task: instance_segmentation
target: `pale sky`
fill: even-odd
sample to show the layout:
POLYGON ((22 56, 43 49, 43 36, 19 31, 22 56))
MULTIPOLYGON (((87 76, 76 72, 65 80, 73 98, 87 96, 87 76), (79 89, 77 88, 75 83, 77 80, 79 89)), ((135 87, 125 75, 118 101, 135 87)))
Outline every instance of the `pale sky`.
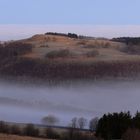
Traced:
POLYGON ((139 25, 140 23, 140 7, 139 9, 140 4, 140 0, 0 0, 0 24, 79 24, 77 25, 81 24, 112 25, 139 25))
POLYGON ((39 33, 44 33, 50 31, 63 32, 67 33, 68 32, 74 32, 78 34, 95 36, 96 37, 106 37, 108 38, 122 36, 140 36, 140 7, 139 9, 140 4, 140 0, 0 0, 0 40, 5 40, 18 39, 31 36, 31 35, 39 33))

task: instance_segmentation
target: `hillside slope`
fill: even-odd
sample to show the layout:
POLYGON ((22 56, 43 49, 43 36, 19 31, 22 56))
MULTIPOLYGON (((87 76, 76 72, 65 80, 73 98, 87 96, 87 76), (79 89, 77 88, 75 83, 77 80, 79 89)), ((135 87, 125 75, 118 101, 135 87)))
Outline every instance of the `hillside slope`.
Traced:
MULTIPOLYGON (((92 79, 106 77, 116 77, 137 76, 140 72, 140 54, 131 53, 129 48, 134 46, 128 46, 124 43, 111 41, 106 39, 98 39, 90 38, 92 39, 83 38, 83 39, 64 37, 66 36, 44 35, 36 35, 32 37, 27 39, 11 42, 7 42, 0 46, 0 75, 21 76, 35 77, 42 78, 51 80, 54 79, 92 79)), ((135 48, 139 49, 139 46, 135 46, 135 48)))

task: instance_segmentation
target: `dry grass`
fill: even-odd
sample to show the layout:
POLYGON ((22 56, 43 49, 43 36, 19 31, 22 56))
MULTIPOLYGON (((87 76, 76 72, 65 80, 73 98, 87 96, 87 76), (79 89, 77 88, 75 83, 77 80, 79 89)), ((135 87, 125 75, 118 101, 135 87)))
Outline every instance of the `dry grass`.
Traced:
POLYGON ((86 53, 87 58, 88 57, 95 57, 99 55, 99 51, 95 50, 93 50, 86 53))
POLYGON ((65 37, 53 36, 44 36, 38 36, 34 37, 30 43, 35 45, 31 53, 23 56, 21 60, 19 59, 15 65, 14 59, 11 65, 8 65, 2 61, 1 64, 2 68, 0 73, 5 74, 17 75, 21 76, 23 75, 35 77, 52 78, 89 78, 103 76, 122 76, 127 74, 136 73, 140 72, 140 55, 135 55, 127 53, 120 51, 122 49, 126 47, 123 43, 114 42, 107 40, 89 39, 91 40, 81 39, 73 39, 65 37), (46 44, 50 47, 40 47, 40 45, 46 45, 46 44), (44 39, 45 37, 49 40, 46 41, 44 39), (51 59, 45 59, 49 57, 51 59))
POLYGON ((46 58, 54 59, 55 58, 65 58, 70 56, 71 55, 69 50, 68 49, 65 49, 61 50, 55 50, 50 52, 46 54, 46 58))
MULTIPOLYGON (((46 54, 53 55, 53 59, 54 61, 55 59, 54 58, 64 58, 60 56, 59 56, 58 50, 64 50, 68 49, 71 54, 72 52, 72 57, 68 57, 70 56, 67 52, 67 55, 64 55, 65 59, 61 59, 61 61, 73 61, 80 62, 82 61, 86 63, 89 61, 91 62, 100 61, 109 61, 120 60, 124 61, 129 60, 140 60, 140 55, 132 55, 129 53, 127 53, 120 50, 124 50, 126 47, 127 46, 123 43, 114 42, 109 40, 99 39, 89 39, 91 40, 85 39, 73 39, 65 37, 57 36, 53 36, 49 35, 49 36, 42 35, 38 35, 33 37, 32 36, 30 43, 35 45, 35 46, 32 51, 32 53, 24 55, 23 57, 37 59, 46 59, 46 54), (94 52, 93 55, 95 57, 85 57, 86 55, 84 54, 89 54, 89 52, 93 50, 93 51, 96 49, 100 55, 94 55, 94 52), (47 41, 45 40, 47 37, 47 41)), ((24 40, 25 42, 28 40, 24 40)))
POLYGON ((0 134, 0 140, 49 140, 47 139, 35 138, 23 136, 10 135, 4 134, 0 134))

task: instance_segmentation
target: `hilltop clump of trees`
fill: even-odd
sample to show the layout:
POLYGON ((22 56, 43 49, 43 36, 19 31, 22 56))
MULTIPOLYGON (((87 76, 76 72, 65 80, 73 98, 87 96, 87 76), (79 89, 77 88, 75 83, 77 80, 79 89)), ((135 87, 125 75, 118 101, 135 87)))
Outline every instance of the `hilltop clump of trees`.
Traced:
POLYGON ((51 35, 60 36, 72 38, 76 38, 77 40, 78 36, 78 35, 74 33, 67 33, 69 34, 62 33, 58 33, 54 32, 56 33, 52 32, 48 32, 44 34, 47 35, 51 35))

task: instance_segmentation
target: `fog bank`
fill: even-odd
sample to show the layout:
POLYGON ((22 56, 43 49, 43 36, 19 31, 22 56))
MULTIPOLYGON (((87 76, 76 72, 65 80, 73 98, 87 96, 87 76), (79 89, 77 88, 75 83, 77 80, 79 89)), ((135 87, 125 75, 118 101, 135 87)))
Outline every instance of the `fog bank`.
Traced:
POLYGON ((95 81, 91 83, 85 82, 79 84, 75 84, 70 86, 65 85, 53 86, 41 86, 37 85, 33 86, 11 84, 3 82, 0 82, 0 120, 17 122, 34 123, 40 123, 41 118, 47 115, 51 114, 57 116, 60 120, 60 125, 68 125, 72 117, 84 117, 88 119, 98 116, 99 117, 105 113, 111 112, 130 111, 133 115, 139 108, 139 103, 140 93, 139 95, 140 87, 140 80, 130 81, 131 80, 125 81, 115 81, 109 80, 111 81, 95 81))

